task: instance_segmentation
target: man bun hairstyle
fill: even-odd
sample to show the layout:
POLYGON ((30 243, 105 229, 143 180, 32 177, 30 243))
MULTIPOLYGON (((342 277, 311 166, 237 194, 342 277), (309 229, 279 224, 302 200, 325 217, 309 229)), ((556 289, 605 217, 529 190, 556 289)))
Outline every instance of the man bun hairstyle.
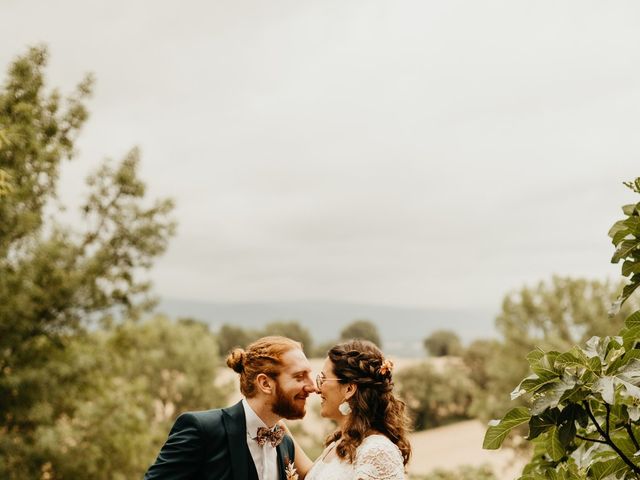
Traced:
POLYGON ((244 349, 240 348, 234 348, 230 353, 227 358, 226 362, 228 367, 229 367, 238 373, 242 373, 244 370, 245 353, 244 349))
POLYGON ((240 375, 240 388, 241 392, 245 397, 250 398, 254 397, 257 393, 257 387, 255 382, 258 375, 262 373, 274 379, 280 374, 283 365, 282 360, 283 355, 291 350, 298 349, 302 350, 302 344, 286 337, 278 336, 268 336, 259 339, 247 346, 246 349, 238 348, 233 349, 226 359, 227 365, 240 375))

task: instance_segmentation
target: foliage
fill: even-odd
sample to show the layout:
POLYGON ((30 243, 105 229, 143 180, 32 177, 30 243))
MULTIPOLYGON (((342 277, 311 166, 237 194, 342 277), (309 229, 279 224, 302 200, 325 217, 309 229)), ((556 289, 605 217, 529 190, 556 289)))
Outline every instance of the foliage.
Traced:
POLYGON ((179 324, 157 317, 142 323, 127 322, 108 332, 97 331, 87 335, 75 335, 69 338, 65 349, 52 349, 50 360, 38 373, 46 383, 47 393, 41 398, 38 406, 39 416, 34 442, 24 442, 18 431, 2 438, 5 464, 0 464, 0 477, 5 478, 37 478, 44 468, 50 478, 72 478, 121 479, 140 478, 166 438, 166 433, 178 413, 187 410, 199 410, 223 405, 226 398, 225 391, 213 382, 218 364, 215 338, 203 326, 179 324))
MULTIPOLYGON (((618 221, 611 227, 609 234, 616 249, 611 261, 616 264, 623 259, 622 270, 622 275, 629 278, 629 282, 624 288, 614 308, 616 308, 627 300, 630 296, 640 285, 640 202, 634 204, 626 205, 622 207, 623 212, 626 218, 618 221)), ((632 182, 625 182, 625 185, 636 193, 640 193, 640 176, 632 182)))
POLYGON ((306 353, 309 354, 313 351, 313 342, 312 337, 308 330, 296 321, 276 321, 268 324, 262 329, 254 329, 244 328, 227 324, 223 324, 217 332, 218 346, 221 354, 226 355, 234 348, 239 347, 244 348, 252 342, 264 336, 274 335, 285 336, 302 343, 306 353))
POLYGON ((404 369, 396 374, 394 379, 398 386, 399 395, 407 404, 416 430, 431 428, 462 419, 469 418, 469 409, 475 390, 473 383, 469 378, 467 373, 457 362, 437 368, 428 361, 418 365, 404 369))
POLYGON ((276 322, 272 322, 266 325, 262 331, 260 336, 275 335, 279 335, 287 337, 302 343, 305 353, 310 354, 313 350, 313 342, 312 337, 308 329, 304 327, 297 321, 278 321, 276 322))
POLYGON ((355 320, 343 329, 340 334, 340 340, 344 341, 357 338, 371 341, 379 347, 382 348, 382 343, 380 335, 376 326, 374 323, 368 320, 355 320))
POLYGON ((228 324, 223 324, 217 333, 219 351, 224 355, 236 347, 244 347, 260 337, 271 335, 282 335, 293 339, 302 343, 306 354, 311 357, 325 357, 330 348, 337 343, 354 338, 362 338, 372 341, 380 346, 381 341, 377 326, 368 320, 357 320, 347 325, 341 332, 339 340, 332 340, 319 344, 315 344, 309 330, 293 319, 292 321, 279 321, 271 322, 261 329, 253 329, 240 327, 228 324))
MULTIPOLYGON (((631 298, 614 317, 609 317, 609 310, 621 287, 620 283, 553 276, 550 282, 540 282, 532 287, 524 287, 507 295, 503 301, 502 310, 496 321, 497 328, 502 337, 500 342, 491 344, 493 348, 484 350, 484 355, 475 357, 476 368, 486 372, 486 376, 470 376, 478 383, 479 393, 474 398, 472 412, 484 419, 494 418, 511 406, 509 393, 520 380, 530 372, 525 358, 528 352, 537 347, 547 350, 563 351, 578 343, 584 342, 595 335, 604 335, 621 327, 626 317, 638 307, 638 300, 631 298)), ((516 402, 521 405, 525 404, 523 399, 516 402)))
POLYGON ((217 332, 218 351, 223 355, 228 355, 234 348, 239 347, 244 348, 253 341, 260 337, 260 335, 257 331, 231 325, 227 324, 223 324, 217 332))
MULTIPOLYGON (((574 346, 563 352, 536 348, 527 357, 532 373, 521 381, 511 395, 514 399, 526 396, 530 401, 530 407, 513 407, 501 420, 492 422, 486 433, 483 447, 491 449, 499 448, 508 433, 517 426, 527 423, 529 427, 528 439, 534 442, 534 456, 523 472, 522 480, 542 478, 601 479, 640 478, 640 465, 638 461, 640 425, 640 311, 635 311, 626 320, 616 336, 594 336, 581 346, 574 346)), ((634 270, 640 263, 635 251, 625 252, 626 269, 634 270)), ((639 216, 639 203, 632 209, 624 206, 623 211, 630 218, 639 216)), ((613 243, 620 249, 620 242, 625 240, 613 229, 613 243)), ((626 287, 620 299, 620 305, 629 299, 629 291, 626 287)), ((640 179, 636 179, 633 185, 638 187, 640 179)))
MULTIPOLYGON (((469 416, 476 418, 483 418, 495 408, 493 403, 499 394, 504 393, 506 397, 513 386, 511 384, 508 389, 498 392, 492 389, 496 388, 496 380, 501 374, 495 370, 498 368, 503 368, 504 362, 500 366, 497 360, 504 350, 504 345, 496 339, 477 339, 470 343, 468 347, 464 350, 461 358, 468 372, 468 376, 475 386, 474 391, 475 393, 469 409, 469 416)), ((504 352, 505 357, 508 352, 504 352)))
MULTIPOLYGON (((145 185, 138 177, 139 153, 134 149, 118 164, 104 163, 88 180, 89 194, 79 205, 83 221, 80 230, 56 222, 58 181, 62 162, 73 157, 75 140, 88 115, 84 102, 91 93, 92 79, 87 76, 70 96, 64 99, 58 91, 45 91, 46 48, 40 47, 31 49, 12 63, 0 94, 0 478, 54 478, 65 470, 55 458, 78 464, 76 474, 66 474, 66 478, 107 477, 106 465, 127 470, 132 463, 138 465, 148 438, 135 436, 147 419, 143 414, 153 405, 139 379, 131 380, 123 373, 133 367, 121 365, 123 360, 104 351, 99 331, 116 317, 135 318, 151 305, 150 286, 142 274, 165 249, 175 227, 170 217, 171 200, 145 201, 145 185), (137 445, 125 442, 129 429, 137 445), (82 436, 92 436, 91 442, 82 442, 82 436), (83 459, 96 463, 92 468, 83 459)), ((144 361, 130 356, 131 363, 144 361)))
POLYGON ((408 480, 496 480, 496 477, 493 472, 492 468, 488 465, 483 465, 478 467, 470 466, 462 466, 454 470, 436 469, 427 475, 417 476, 410 476, 408 480))
POLYGON ((450 330, 438 330, 431 333, 428 337, 424 339, 424 346, 427 352, 433 357, 452 356, 458 356, 463 352, 463 348, 459 336, 454 332, 450 330))
POLYGON ((491 373, 488 369, 488 361, 499 347, 499 341, 490 339, 477 339, 470 343, 468 347, 462 352, 462 359, 469 372, 469 376, 481 390, 487 390, 491 377, 491 373))
POLYGON ((312 351, 311 356, 315 358, 323 358, 327 357, 329 351, 332 347, 338 343, 336 340, 328 340, 330 341, 325 341, 321 343, 315 343, 312 351))

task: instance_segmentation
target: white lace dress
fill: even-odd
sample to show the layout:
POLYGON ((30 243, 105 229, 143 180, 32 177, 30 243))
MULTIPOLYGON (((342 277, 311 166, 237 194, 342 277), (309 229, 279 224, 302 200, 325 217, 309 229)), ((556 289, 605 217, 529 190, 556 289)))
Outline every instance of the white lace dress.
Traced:
MULTIPOLYGON (((327 463, 323 459, 324 455, 317 460, 307 474, 304 480, 405 480, 402 454, 398 448, 384 435, 377 434, 366 437, 356 451, 356 456, 353 464, 335 458, 327 463)), ((333 447, 329 446, 327 451, 333 447)))

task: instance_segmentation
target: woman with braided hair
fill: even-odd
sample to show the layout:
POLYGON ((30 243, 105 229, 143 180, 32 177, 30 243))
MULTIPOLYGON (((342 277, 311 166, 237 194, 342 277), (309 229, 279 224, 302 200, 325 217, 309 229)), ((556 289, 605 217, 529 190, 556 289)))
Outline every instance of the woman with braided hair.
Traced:
POLYGON ((352 340, 332 347, 321 371, 316 378, 318 392, 321 396, 321 415, 336 422, 339 428, 326 439, 324 452, 313 464, 296 442, 296 469, 300 477, 309 480, 399 480, 405 479, 404 472, 411 453, 411 447, 407 438, 408 424, 404 402, 396 398, 393 393, 392 371, 393 365, 372 342, 361 340, 352 340))

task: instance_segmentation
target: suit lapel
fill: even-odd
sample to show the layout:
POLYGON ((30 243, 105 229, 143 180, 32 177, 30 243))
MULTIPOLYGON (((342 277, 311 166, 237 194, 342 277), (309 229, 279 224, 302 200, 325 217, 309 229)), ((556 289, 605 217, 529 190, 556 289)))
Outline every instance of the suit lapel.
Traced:
POLYGON ((291 461, 288 457, 287 453, 285 450, 285 443, 284 441, 278 445, 276 449, 277 451, 278 468, 279 476, 280 480, 286 480, 286 475, 285 470, 286 466, 285 462, 288 463, 291 461))
POLYGON ((234 480, 244 480, 248 478, 248 462, 252 460, 248 457, 248 453, 246 437, 246 421, 242 402, 238 402, 236 405, 222 410, 223 412, 223 421, 227 436, 230 457, 233 476, 234 480))

